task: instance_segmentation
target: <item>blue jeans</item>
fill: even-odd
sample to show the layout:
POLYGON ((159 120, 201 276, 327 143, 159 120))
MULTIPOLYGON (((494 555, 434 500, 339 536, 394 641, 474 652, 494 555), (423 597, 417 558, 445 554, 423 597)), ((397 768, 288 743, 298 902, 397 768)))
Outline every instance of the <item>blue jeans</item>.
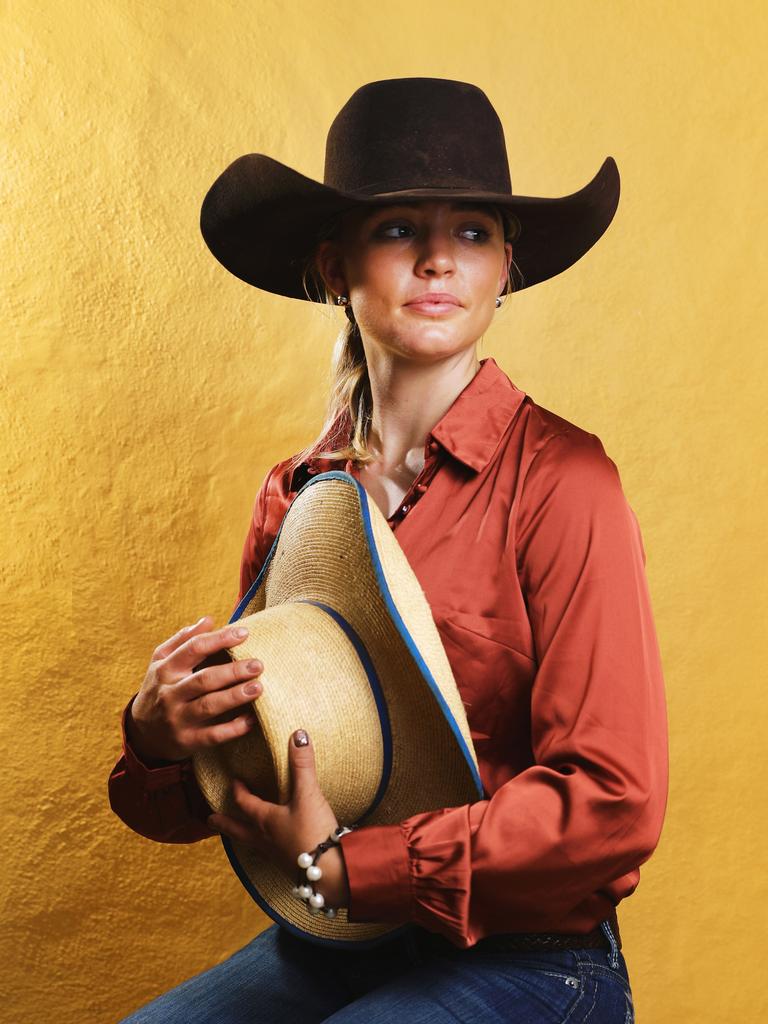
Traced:
POLYGON ((579 949, 526 952, 482 951, 475 947, 463 950, 446 942, 445 949, 423 948, 418 928, 372 948, 361 950, 338 950, 308 942, 273 924, 224 962, 185 981, 125 1018, 120 1024, 339 1024, 498 1024, 509 1022, 516 1024, 634 1024, 634 1013, 627 967, 607 921, 602 923, 611 949, 579 949))

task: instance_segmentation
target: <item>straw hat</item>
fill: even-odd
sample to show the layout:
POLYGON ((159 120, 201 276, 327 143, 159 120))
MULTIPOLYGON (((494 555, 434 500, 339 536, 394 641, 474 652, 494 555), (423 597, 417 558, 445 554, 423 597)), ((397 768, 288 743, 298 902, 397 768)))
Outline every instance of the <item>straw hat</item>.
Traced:
POLYGON ((218 261, 235 276, 260 289, 298 299, 324 302, 325 295, 306 294, 302 277, 304 265, 327 226, 346 210, 404 201, 443 198, 497 204, 506 210, 514 228, 509 236, 514 252, 515 291, 529 287, 559 274, 582 257, 606 231, 618 206, 620 186, 619 173, 614 159, 608 155, 593 178, 578 191, 557 198, 513 194, 504 133, 500 119, 485 93, 473 84, 442 78, 413 77, 373 81, 358 88, 336 115, 327 133, 323 182, 319 182, 263 153, 249 153, 235 159, 214 181, 201 203, 200 226, 205 243, 218 261))
MULTIPOLYGON (((291 733, 304 725, 312 736, 318 780, 339 822, 346 825, 394 824, 416 813, 475 802, 484 794, 462 700, 425 595, 383 513, 353 476, 341 470, 316 474, 295 494, 260 573, 231 617, 249 627, 249 637, 226 653, 237 661, 257 656, 263 663, 264 691, 252 704, 259 723, 249 734, 194 754, 194 776, 215 812, 237 813, 230 791, 233 775, 243 779, 257 795, 272 802, 286 803, 291 791, 288 746, 291 733)), ((343 907, 334 918, 314 914, 291 892, 296 880, 248 845, 221 836, 230 862, 248 892, 269 916, 295 934, 329 946, 373 945, 408 925, 350 922, 343 907)))

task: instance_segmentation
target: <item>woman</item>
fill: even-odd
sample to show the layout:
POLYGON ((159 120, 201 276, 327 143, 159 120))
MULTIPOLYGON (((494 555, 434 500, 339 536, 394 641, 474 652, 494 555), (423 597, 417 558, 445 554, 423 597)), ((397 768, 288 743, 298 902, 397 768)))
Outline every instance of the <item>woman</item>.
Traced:
MULTIPOLYGON (((369 949, 341 950, 309 945, 274 923, 228 960, 177 987, 125 1019, 130 1022, 407 1021, 632 1021, 633 1011, 628 972, 619 944, 615 905, 633 892, 661 832, 667 793, 667 735, 663 683, 637 522, 600 439, 534 402, 476 347, 506 294, 550 278, 575 262, 604 233, 618 202, 618 176, 611 160, 582 192, 558 200, 512 197, 501 126, 486 96, 474 86, 440 79, 399 79, 363 85, 340 111, 329 133, 323 186, 257 153, 231 164, 205 198, 202 227, 208 245, 228 270, 252 284, 276 293, 344 304, 347 320, 334 357, 335 380, 326 422, 317 443, 272 467, 259 490, 242 558, 240 598, 258 574, 289 504, 310 474, 342 467, 360 481, 389 521, 427 595, 465 704, 487 799, 349 833, 324 856, 321 890, 329 907, 347 907, 350 920, 411 923, 411 931, 369 949)), ((159 842, 192 842, 220 833, 253 845, 288 866, 338 824, 315 779, 310 722, 291 751, 294 795, 287 805, 268 804, 240 784, 235 794, 239 815, 211 814, 190 770, 191 753, 252 729, 263 664, 234 662, 192 674, 198 662, 240 641, 230 625, 216 631, 206 616, 158 646, 142 686, 123 712, 123 754, 109 778, 112 808, 133 830, 159 842)))

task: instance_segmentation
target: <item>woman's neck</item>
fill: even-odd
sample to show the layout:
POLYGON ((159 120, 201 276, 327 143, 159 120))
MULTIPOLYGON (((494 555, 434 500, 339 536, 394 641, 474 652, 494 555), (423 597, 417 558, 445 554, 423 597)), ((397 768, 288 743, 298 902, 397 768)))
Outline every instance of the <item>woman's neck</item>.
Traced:
POLYGON ((372 400, 372 420, 367 439, 369 449, 375 457, 380 472, 395 476, 400 470, 409 473, 415 468, 418 473, 423 460, 426 437, 478 372, 480 365, 473 348, 449 359, 429 364, 416 364, 406 360, 374 359, 368 363, 372 400))

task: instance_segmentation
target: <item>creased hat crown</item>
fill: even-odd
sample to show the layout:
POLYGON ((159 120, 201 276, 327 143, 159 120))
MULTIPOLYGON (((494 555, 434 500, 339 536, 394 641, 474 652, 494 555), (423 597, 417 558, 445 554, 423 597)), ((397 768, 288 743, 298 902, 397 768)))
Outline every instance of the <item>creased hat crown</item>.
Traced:
POLYGON ((369 195, 412 188, 449 188, 511 193, 511 180, 502 124, 485 93, 478 86, 453 80, 429 78, 405 78, 371 82, 357 89, 336 116, 329 130, 326 143, 324 184, 339 190, 369 195))

